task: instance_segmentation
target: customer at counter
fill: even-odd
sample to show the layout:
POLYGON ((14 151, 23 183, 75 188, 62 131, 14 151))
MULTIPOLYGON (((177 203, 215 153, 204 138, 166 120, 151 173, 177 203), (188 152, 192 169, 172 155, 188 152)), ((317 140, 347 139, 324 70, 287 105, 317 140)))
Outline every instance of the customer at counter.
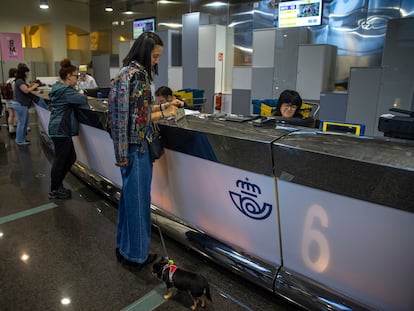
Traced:
POLYGON ((122 181, 121 195, 119 201, 118 216, 116 236, 116 255, 120 262, 139 268, 154 261, 158 255, 149 253, 151 238, 151 211, 150 207, 151 201, 152 161, 149 154, 147 137, 152 133, 152 121, 177 115, 178 107, 171 105, 162 110, 160 105, 154 105, 150 86, 153 82, 153 75, 158 73, 158 62, 163 50, 163 43, 157 34, 150 32, 144 32, 135 41, 123 62, 123 68, 121 68, 112 85, 108 100, 109 115, 108 120, 108 125, 113 141, 116 161, 115 165, 120 166, 122 181))
POLYGON ((280 94, 274 115, 279 116, 286 118, 303 118, 302 114, 299 112, 301 108, 302 104, 302 99, 298 92, 293 90, 285 90, 280 94))
POLYGON ((53 85, 49 95, 51 102, 50 108, 51 112, 49 126, 49 137, 53 140, 55 154, 51 171, 51 183, 49 199, 67 199, 71 197, 71 191, 63 187, 63 180, 76 160, 76 154, 71 136, 78 136, 78 124, 74 112, 75 107, 83 106, 89 109, 88 98, 75 90, 78 74, 77 66, 72 65, 70 59, 64 59, 61 63, 61 67, 59 71, 59 75, 61 80, 53 85))
POLYGON ((164 107, 159 107, 163 109, 162 110, 166 108, 171 105, 174 105, 178 107, 184 107, 184 103, 183 101, 178 99, 174 96, 172 91, 170 87, 164 86, 160 86, 155 92, 155 96, 157 99, 159 105, 164 105, 164 107))
POLYGON ((14 86, 14 97, 15 101, 13 101, 12 106, 15 111, 16 111, 18 119, 16 131, 16 145, 26 145, 30 144, 30 141, 26 139, 29 121, 29 116, 28 109, 32 106, 33 102, 33 95, 35 95, 35 89, 39 86, 36 82, 30 86, 27 81, 28 75, 30 71, 26 64, 20 63, 17 69, 16 78, 14 86))
POLYGON ((7 122, 9 133, 9 134, 14 135, 16 134, 17 123, 18 119, 17 118, 17 114, 13 108, 14 94, 13 90, 14 88, 15 81, 17 72, 17 68, 10 68, 9 71, 9 77, 7 81, 6 80, 6 85, 10 83, 11 89, 8 90, 12 91, 8 94, 8 98, 4 98, 6 105, 6 106, 8 113, 7 122))

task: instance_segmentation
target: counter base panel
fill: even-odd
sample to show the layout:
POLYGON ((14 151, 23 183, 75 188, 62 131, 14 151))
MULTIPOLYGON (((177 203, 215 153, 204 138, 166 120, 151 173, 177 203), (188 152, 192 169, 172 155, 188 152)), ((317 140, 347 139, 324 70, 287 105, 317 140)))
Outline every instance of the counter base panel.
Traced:
MULTIPOLYGON (((237 250, 209 236, 200 230, 189 225, 177 218, 152 205, 152 220, 154 226, 173 239, 197 252, 208 259, 261 287, 305 309, 314 310, 369 310, 369 308, 360 305, 349 298, 338 295, 331 290, 316 282, 280 267, 271 266, 257 258, 251 257, 242 250, 237 250)), ((72 168, 73 173, 111 201, 117 203, 119 198, 120 190, 108 180, 77 162, 72 168)))

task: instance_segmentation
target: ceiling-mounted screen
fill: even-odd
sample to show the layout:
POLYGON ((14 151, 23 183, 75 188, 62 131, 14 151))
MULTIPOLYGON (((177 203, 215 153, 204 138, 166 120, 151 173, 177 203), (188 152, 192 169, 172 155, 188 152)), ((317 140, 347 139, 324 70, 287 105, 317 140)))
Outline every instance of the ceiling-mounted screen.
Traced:
POLYGON ((141 34, 146 31, 150 31, 154 32, 155 30, 155 17, 149 17, 151 18, 139 19, 134 20, 133 25, 133 39, 137 39, 139 36, 141 34))
POLYGON ((280 2, 278 5, 278 25, 280 28, 285 27, 292 27, 311 26, 320 25, 322 20, 322 0, 298 0, 294 1, 290 1, 280 2))

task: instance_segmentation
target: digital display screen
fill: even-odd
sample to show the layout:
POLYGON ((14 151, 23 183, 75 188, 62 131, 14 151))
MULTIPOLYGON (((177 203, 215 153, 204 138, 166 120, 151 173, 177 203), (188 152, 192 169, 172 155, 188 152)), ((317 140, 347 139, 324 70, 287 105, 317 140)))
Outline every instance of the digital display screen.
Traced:
POLYGON ((333 132, 338 133, 349 134, 359 136, 363 136, 364 134, 365 129, 365 125, 361 124, 355 124, 344 122, 338 122, 332 121, 322 120, 320 124, 320 130, 324 132, 333 132))
POLYGON ((278 6, 278 25, 280 28, 287 27, 292 27, 311 26, 320 25, 322 20, 322 0, 298 0, 294 1, 280 2, 278 6))
POLYGON ((154 32, 155 30, 155 17, 151 17, 151 18, 142 19, 138 19, 134 20, 133 25, 133 39, 137 39, 142 33, 146 31, 150 31, 154 32))

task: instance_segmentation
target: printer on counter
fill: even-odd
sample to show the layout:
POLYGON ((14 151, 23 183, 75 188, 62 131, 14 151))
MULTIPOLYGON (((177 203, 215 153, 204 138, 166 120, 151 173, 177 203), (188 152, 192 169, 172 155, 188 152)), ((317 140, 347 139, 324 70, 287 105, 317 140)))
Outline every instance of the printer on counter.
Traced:
POLYGON ((390 111, 409 115, 407 116, 396 116, 392 114, 385 114, 379 117, 378 130, 384 133, 384 136, 389 137, 405 139, 410 139, 414 140, 414 111, 410 111, 396 108, 391 108, 390 111))

